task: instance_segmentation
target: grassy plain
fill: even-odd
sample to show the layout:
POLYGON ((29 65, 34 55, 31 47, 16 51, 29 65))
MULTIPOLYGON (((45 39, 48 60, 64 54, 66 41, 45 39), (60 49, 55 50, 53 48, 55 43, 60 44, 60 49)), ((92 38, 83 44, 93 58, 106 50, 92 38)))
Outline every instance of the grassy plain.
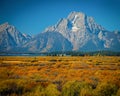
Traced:
POLYGON ((69 57, 62 57, 56 56, 52 57, 46 56, 45 57, 39 56, 1 56, 0 59, 0 96, 120 96, 120 57, 114 56, 115 57, 109 56, 90 56, 78 57, 80 56, 73 57, 67 56, 69 57))

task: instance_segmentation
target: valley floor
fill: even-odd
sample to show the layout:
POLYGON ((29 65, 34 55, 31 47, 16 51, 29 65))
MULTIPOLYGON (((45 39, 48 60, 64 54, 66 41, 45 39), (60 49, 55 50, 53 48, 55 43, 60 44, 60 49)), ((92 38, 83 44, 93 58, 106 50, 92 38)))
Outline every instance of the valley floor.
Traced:
POLYGON ((69 57, 52 56, 54 57, 44 56, 1 56, 0 59, 0 96, 120 96, 120 57, 114 56, 115 57, 109 56, 90 56, 78 57, 80 56, 73 57, 67 56, 69 57))

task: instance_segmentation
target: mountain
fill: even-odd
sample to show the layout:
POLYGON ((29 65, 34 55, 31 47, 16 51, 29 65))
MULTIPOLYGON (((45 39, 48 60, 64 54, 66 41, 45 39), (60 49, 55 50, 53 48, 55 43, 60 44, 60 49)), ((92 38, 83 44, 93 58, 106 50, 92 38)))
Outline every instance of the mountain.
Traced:
POLYGON ((20 47, 20 48, 27 42, 31 39, 31 36, 24 34, 23 34, 17 30, 14 26, 11 25, 6 22, 7 23, 3 23, 5 24, 0 25, 0 52, 13 51, 17 50, 18 51, 17 49, 20 47))
POLYGON ((96 23, 92 17, 87 16, 83 13, 77 12, 71 12, 68 16, 67 18, 62 18, 56 25, 46 28, 44 32, 50 32, 48 31, 55 32, 53 31, 61 33, 64 37, 70 41, 73 47, 73 49, 71 50, 78 51, 92 51, 105 50, 120 51, 120 36, 119 32, 111 32, 107 30, 100 25, 96 23))
POLYGON ((27 43, 25 44, 23 48, 28 48, 25 50, 28 50, 30 52, 45 52, 60 51, 68 51, 72 50, 72 44, 58 32, 44 32, 46 33, 42 33, 36 36, 27 43))
POLYGON ((120 51, 120 33, 119 31, 115 31, 111 32, 107 30, 103 27, 95 22, 95 21, 92 17, 88 16, 83 13, 79 12, 71 12, 68 16, 67 18, 63 18, 58 21, 58 23, 45 29, 44 31, 37 35, 33 37, 24 34, 20 32, 13 26, 7 23, 0 25, 0 52, 23 52, 43 52, 62 51, 83 51, 87 52, 92 51, 99 51, 103 50, 112 51, 120 51))

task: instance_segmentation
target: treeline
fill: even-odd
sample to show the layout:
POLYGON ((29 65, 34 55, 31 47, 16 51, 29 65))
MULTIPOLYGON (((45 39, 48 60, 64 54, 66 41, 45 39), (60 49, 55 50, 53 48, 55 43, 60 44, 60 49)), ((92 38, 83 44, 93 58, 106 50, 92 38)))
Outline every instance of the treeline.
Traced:
POLYGON ((106 51, 99 51, 89 52, 85 52, 71 51, 64 52, 58 51, 60 52, 56 52, 44 53, 45 54, 48 56, 120 56, 120 52, 106 51))
POLYGON ((15 53, 17 52, 11 53, 13 52, 9 53, 5 53, 7 52, 0 53, 0 56, 120 56, 120 52, 108 51, 98 51, 88 52, 74 51, 56 51, 54 52, 42 52, 38 53, 40 52, 32 53, 28 52, 24 53, 26 52, 23 53, 19 52, 15 53))

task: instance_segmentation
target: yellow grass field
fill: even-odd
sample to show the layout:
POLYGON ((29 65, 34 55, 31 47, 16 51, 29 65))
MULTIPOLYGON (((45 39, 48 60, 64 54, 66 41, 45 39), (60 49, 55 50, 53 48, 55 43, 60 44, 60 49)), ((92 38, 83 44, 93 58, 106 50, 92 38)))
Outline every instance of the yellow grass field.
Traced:
POLYGON ((54 57, 44 56, 45 57, 39 56, 1 56, 0 59, 0 96, 120 96, 120 57, 114 56, 115 57, 109 56, 97 56, 71 57, 70 56, 66 57, 52 56, 54 57))

